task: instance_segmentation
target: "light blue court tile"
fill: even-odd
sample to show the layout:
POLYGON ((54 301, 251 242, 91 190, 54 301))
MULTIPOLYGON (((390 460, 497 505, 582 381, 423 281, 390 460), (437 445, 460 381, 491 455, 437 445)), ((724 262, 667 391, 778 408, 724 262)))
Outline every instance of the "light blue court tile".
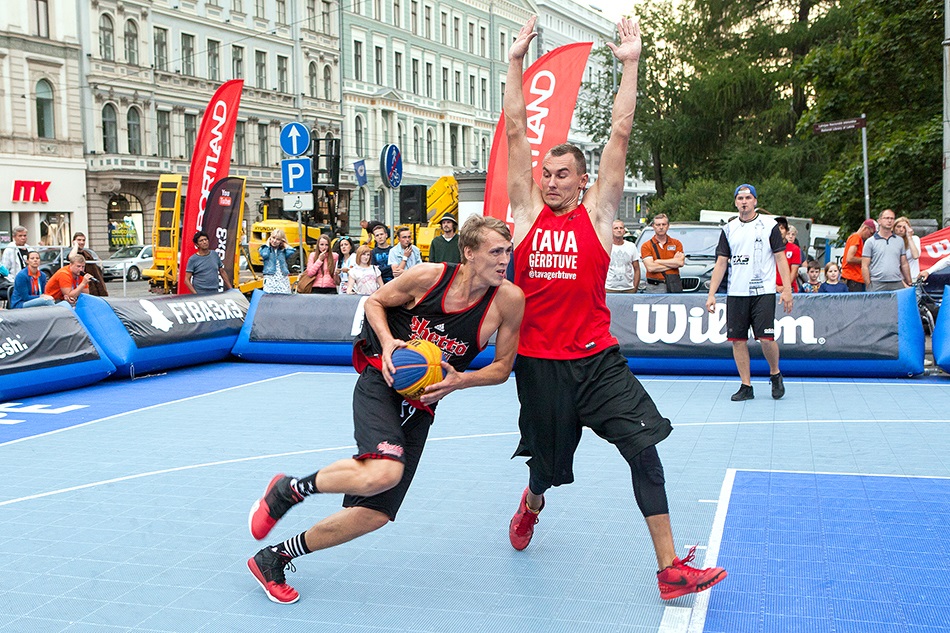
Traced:
POLYGON ((145 606, 151 608, 153 612, 157 609, 167 606, 179 599, 183 594, 187 590, 179 587, 173 587, 153 585, 143 582, 116 599, 124 604, 145 606))
POLYGON ((116 567, 116 563, 109 561, 101 561, 70 557, 63 560, 60 564, 50 567, 49 573, 62 576, 71 576, 79 578, 91 579, 99 577, 108 572, 116 567))
POLYGON ((472 633, 517 633, 542 632, 547 630, 551 623, 550 618, 510 615, 486 614, 484 618, 474 624, 476 628, 472 628, 472 633))
POLYGON ((217 618, 218 614, 214 612, 185 609, 176 609, 167 607, 158 611, 140 623, 139 627, 143 629, 154 629, 176 633, 192 633, 199 630, 217 618))
POLYGON ((222 614, 199 629, 199 633, 266 633, 272 631, 280 631, 284 633, 290 633, 295 626, 308 627, 308 633, 317 633, 321 628, 309 622, 291 623, 280 618, 273 618, 232 614, 222 614))
POLYGON ((128 604, 121 602, 113 602, 83 617, 81 622, 108 627, 123 627, 127 630, 136 630, 143 621, 151 617, 155 612, 155 607, 128 604))
POLYGON ((68 625, 62 629, 61 633, 111 633, 130 632, 129 627, 121 626, 114 627, 98 623, 75 622, 68 625))
POLYGON ((173 602, 168 606, 175 608, 206 610, 221 612, 226 612, 230 606, 239 601, 245 594, 238 591, 203 589, 201 590, 190 590, 186 592, 178 599, 173 602))
POLYGON ((48 633, 60 632, 71 624, 67 621, 35 617, 22 617, 7 623, 0 622, 0 631, 14 633, 35 633, 39 632, 48 633))
POLYGON ((106 580, 100 578, 96 578, 87 581, 65 593, 66 597, 89 598, 107 600, 115 600, 140 586, 139 582, 106 580))
POLYGON ((0 619, 4 616, 18 617, 23 616, 39 608, 53 600, 53 596, 49 596, 30 592, 11 592, 0 592, 0 619))
POLYGON ((571 597, 562 602, 561 606, 553 613, 554 619, 578 623, 578 628, 581 628, 580 623, 620 624, 624 622, 624 618, 626 614, 626 608, 624 604, 599 601, 583 600, 576 600, 571 597))
POLYGON ((108 601, 83 598, 72 598, 60 597, 33 610, 26 615, 33 617, 40 617, 70 622, 82 620, 92 613, 107 605, 108 601))
POLYGON ((492 610, 494 614, 517 616, 528 614, 535 615, 541 614, 552 615, 556 613, 564 599, 563 597, 556 597, 541 598, 519 594, 504 594, 496 595, 492 610))
POLYGON ((17 586, 16 590, 23 593, 50 596, 59 596, 67 593, 85 584, 90 579, 73 576, 64 576, 47 572, 43 574, 24 574, 17 586))

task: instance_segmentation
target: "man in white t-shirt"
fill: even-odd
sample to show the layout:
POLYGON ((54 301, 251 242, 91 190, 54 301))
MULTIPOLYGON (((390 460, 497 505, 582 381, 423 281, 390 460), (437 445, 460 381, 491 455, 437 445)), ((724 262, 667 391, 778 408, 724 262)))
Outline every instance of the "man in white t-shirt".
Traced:
POLYGON ((627 229, 621 220, 615 220, 612 225, 612 244, 610 258, 610 263, 606 279, 606 290, 610 293, 634 293, 638 291, 640 280, 640 268, 639 263, 640 255, 635 244, 623 239, 627 229))

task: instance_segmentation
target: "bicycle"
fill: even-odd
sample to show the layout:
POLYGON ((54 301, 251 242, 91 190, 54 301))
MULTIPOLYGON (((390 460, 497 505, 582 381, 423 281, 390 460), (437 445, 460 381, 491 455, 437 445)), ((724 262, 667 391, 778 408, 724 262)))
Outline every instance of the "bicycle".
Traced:
POLYGON ((936 320, 940 307, 939 301, 925 289, 926 281, 919 277, 912 284, 915 289, 919 314, 924 328, 925 334, 929 335, 933 335, 936 320))

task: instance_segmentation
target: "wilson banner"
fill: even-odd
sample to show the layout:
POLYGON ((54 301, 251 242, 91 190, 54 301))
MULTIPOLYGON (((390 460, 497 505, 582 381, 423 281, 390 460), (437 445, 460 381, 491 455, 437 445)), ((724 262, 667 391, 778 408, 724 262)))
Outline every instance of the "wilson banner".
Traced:
POLYGON ((181 256, 179 262, 178 294, 185 294, 189 292, 184 282, 186 264, 191 255, 195 253, 196 249, 192 239, 196 231, 203 230, 211 234, 205 227, 205 215, 212 188, 215 183, 228 175, 234 133, 244 80, 232 80, 225 83, 216 91, 203 115, 190 167, 180 241, 181 256))
MULTIPOLYGON (((592 45, 589 41, 562 46, 544 55, 531 65, 524 74, 523 83, 527 113, 527 136, 532 148, 532 167, 535 181, 540 182, 541 160, 548 150, 556 145, 566 142, 583 74, 592 45)), ((502 219, 513 229, 506 183, 508 153, 504 115, 502 111, 493 139, 486 181, 483 215, 502 219)))

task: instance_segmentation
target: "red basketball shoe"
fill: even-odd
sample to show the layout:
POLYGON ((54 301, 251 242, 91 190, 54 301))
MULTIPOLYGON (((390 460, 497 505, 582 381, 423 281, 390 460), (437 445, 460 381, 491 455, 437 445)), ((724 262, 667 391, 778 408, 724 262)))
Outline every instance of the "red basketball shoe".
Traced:
POLYGON ((252 536, 258 540, 265 538, 277 522, 290 508, 304 499, 290 485, 292 479, 281 473, 275 476, 268 485, 262 498, 253 505, 249 514, 249 526, 252 536))
POLYGON ((291 571, 295 571, 291 558, 276 551, 270 547, 265 547, 247 561, 247 566, 261 586, 271 601, 282 604, 288 604, 296 602, 299 598, 299 593, 293 588, 286 584, 284 571, 285 567, 289 567, 291 571))
POLYGON ((685 564, 694 561, 696 548, 694 545, 684 559, 675 558, 671 566, 657 572, 657 577, 660 595, 663 600, 669 600, 683 595, 705 591, 725 578, 728 574, 723 568, 717 567, 698 569, 685 564))
POLYGON ((526 498, 529 490, 527 487, 524 491, 517 510, 510 523, 509 532, 510 542, 515 549, 520 551, 525 549, 531 541, 535 525, 539 520, 538 516, 544 505, 544 500, 542 495, 542 501, 541 508, 536 512, 527 507, 526 498))

